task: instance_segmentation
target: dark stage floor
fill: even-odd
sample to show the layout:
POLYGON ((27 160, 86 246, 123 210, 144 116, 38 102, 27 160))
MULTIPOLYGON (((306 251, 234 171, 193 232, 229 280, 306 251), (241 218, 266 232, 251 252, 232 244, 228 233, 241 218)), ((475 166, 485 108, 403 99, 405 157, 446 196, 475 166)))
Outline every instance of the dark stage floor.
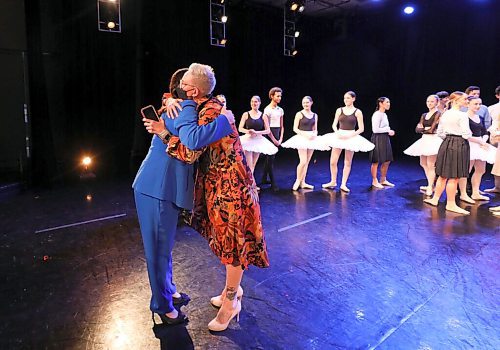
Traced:
MULTIPOLYGON (((443 203, 437 208, 424 205, 418 187, 424 184, 423 172, 416 163, 395 163, 390 169, 390 180, 398 185, 394 189, 370 190, 369 164, 362 156, 356 156, 350 182, 351 194, 319 189, 292 193, 296 158, 282 159, 278 167, 280 193, 263 190, 260 197, 272 267, 264 270, 253 267, 245 273, 242 285, 245 291, 240 323, 232 322, 228 331, 212 335, 205 326, 217 313, 209 304, 209 298, 219 293, 224 283, 223 267, 209 250, 205 240, 186 226, 179 227, 174 255, 176 280, 179 290, 190 294, 193 301, 184 309, 191 321, 184 327, 153 327, 149 311, 149 289, 141 240, 129 180, 88 183, 38 194, 26 193, 0 202, 2 294, 0 332, 0 349, 374 349, 500 349, 499 219, 488 213, 488 206, 499 205, 500 195, 485 204, 468 206, 472 215, 464 216, 445 212, 443 203), (45 229, 107 217, 106 220, 40 232, 45 229)), ((326 153, 310 166, 308 181, 318 187, 329 179, 326 153)), ((492 177, 487 175, 482 187, 492 187, 492 177)))

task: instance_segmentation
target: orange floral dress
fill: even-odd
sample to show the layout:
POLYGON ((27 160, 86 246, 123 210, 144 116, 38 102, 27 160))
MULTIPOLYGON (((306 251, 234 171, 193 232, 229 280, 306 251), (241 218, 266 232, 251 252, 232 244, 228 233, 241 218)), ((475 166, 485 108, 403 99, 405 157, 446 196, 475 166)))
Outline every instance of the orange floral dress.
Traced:
MULTIPOLYGON (((195 182, 194 205, 191 220, 191 226, 207 239, 210 247, 223 264, 229 264, 247 269, 250 264, 259 267, 269 267, 269 262, 262 224, 260 208, 255 181, 251 171, 247 164, 236 127, 233 123, 231 134, 208 146, 206 150, 200 157, 195 182)), ((200 106, 198 124, 202 125, 212 122, 220 113, 222 105, 217 99, 213 98, 200 106)))

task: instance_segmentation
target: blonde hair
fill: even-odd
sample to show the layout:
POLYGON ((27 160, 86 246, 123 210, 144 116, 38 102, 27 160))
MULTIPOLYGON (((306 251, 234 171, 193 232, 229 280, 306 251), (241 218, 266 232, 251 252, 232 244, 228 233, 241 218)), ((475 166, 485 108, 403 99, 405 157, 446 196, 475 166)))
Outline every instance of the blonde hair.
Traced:
POLYGON ((216 80, 214 72, 212 67, 207 65, 196 63, 192 63, 189 67, 187 73, 193 76, 194 80, 196 81, 197 85, 196 87, 200 90, 200 95, 205 96, 210 95, 213 91, 216 84, 216 80))

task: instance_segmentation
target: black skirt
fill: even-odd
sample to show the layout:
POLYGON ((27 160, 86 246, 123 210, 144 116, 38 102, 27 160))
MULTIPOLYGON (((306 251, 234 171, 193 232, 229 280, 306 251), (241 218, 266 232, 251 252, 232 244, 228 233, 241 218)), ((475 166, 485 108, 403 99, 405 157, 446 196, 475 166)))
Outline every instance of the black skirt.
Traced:
POLYGON ((468 177, 469 173, 470 157, 470 149, 469 142, 460 136, 454 135, 447 135, 439 149, 436 162, 436 175, 446 178, 459 178, 468 177))
POLYGON ((374 133, 371 137, 371 142, 376 146, 369 154, 369 158, 372 163, 383 163, 389 161, 394 161, 393 157, 392 148, 390 140, 388 133, 374 133))

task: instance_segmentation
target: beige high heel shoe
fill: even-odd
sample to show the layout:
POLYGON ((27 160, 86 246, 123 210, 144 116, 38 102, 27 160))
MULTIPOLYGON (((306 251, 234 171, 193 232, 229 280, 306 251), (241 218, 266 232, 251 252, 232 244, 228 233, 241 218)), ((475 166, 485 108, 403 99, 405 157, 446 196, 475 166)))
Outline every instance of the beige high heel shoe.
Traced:
MULTIPOLYGON (((211 305, 216 308, 220 308, 222 305, 223 301, 222 294, 211 298, 210 301, 211 305)), ((239 286, 237 292, 237 299, 241 301, 243 294, 243 290, 241 286, 239 286)))
POLYGON ((217 332, 226 330, 231 320, 232 320, 235 316, 238 323, 239 321, 239 314, 241 310, 241 300, 237 299, 236 302, 236 306, 232 313, 227 322, 223 323, 220 323, 217 319, 217 317, 210 321, 208 325, 208 329, 211 331, 217 332))

